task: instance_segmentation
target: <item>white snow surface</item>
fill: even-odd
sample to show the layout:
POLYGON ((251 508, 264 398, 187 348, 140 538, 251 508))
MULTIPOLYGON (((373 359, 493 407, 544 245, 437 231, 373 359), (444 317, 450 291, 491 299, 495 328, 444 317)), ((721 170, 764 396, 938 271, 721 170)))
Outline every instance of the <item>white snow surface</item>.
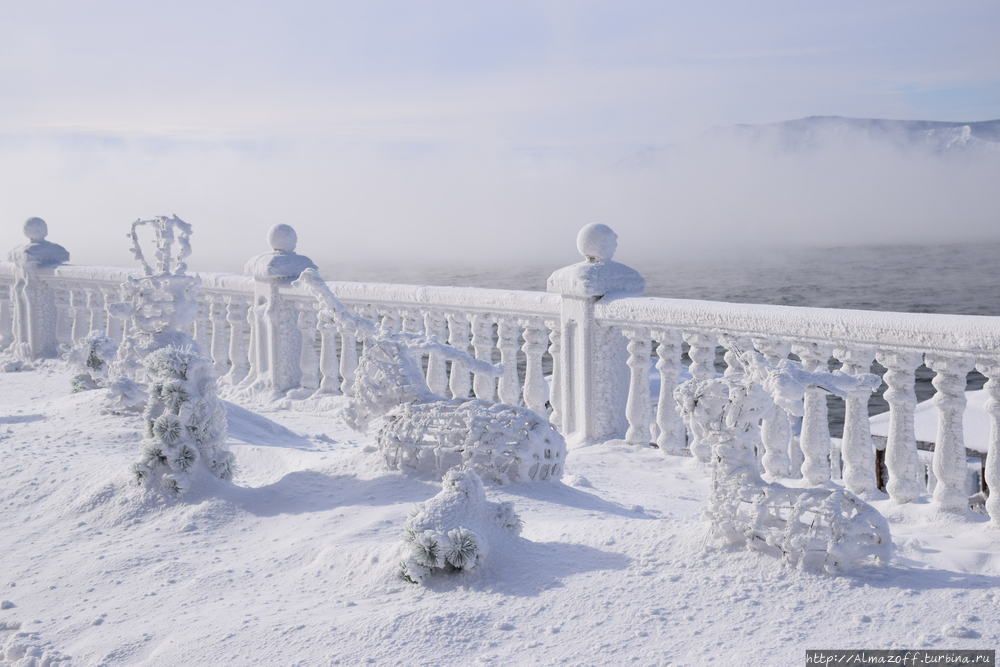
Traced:
POLYGON ((707 524, 701 517, 709 487, 708 472, 693 459, 663 456, 657 450, 610 442, 568 452, 564 482, 486 487, 490 501, 511 501, 524 522, 522 541, 477 569, 412 585, 396 577, 400 530, 412 506, 437 494, 440 484, 385 470, 371 440, 344 426, 336 401, 326 411, 275 407, 258 414, 231 405, 229 442, 238 470, 231 486, 166 507, 150 502, 128 480, 141 438, 139 416, 100 415, 103 391, 69 393, 71 369, 61 362, 41 362, 34 371, 0 374, 0 654, 68 656, 74 664, 216 665, 221 664, 684 664, 801 664, 806 648, 857 647, 985 648, 1000 644, 1000 532, 978 515, 941 516, 926 502, 897 507, 885 499, 872 502, 888 518, 897 550, 890 564, 839 577, 799 572, 753 552, 706 549, 707 524))

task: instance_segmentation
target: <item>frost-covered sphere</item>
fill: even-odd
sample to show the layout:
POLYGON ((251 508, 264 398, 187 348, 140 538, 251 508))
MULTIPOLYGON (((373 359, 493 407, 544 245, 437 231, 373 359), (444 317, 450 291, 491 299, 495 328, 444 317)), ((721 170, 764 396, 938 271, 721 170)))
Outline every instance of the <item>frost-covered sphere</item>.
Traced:
POLYGON ((297 235, 294 229, 290 225, 284 224, 277 224, 272 227, 269 232, 268 239, 271 246, 274 250, 284 252, 294 252, 297 242, 297 235))
POLYGON ((48 234, 47 224, 44 220, 38 217, 32 217, 25 221, 23 230, 26 237, 33 242, 38 242, 44 240, 48 234))
POLYGON ((577 238, 577 246, 582 255, 591 260, 602 261, 611 260, 617 247, 617 234, 607 225, 599 223, 592 223, 583 227, 580 231, 577 238))

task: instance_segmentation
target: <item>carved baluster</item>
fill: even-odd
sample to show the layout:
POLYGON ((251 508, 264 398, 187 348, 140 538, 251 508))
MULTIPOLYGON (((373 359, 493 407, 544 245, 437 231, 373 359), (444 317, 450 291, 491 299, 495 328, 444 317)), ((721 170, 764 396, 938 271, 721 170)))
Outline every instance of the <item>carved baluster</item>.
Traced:
POLYGON ((400 331, 400 319, 397 312, 387 310, 385 311, 381 311, 381 327, 386 331, 391 332, 400 331))
POLYGON ((99 305, 99 299, 100 295, 97 289, 91 288, 86 289, 86 305, 89 313, 88 330, 87 334, 90 335, 100 332, 103 328, 103 323, 101 318, 103 313, 103 304, 99 305))
POLYGON ((296 324, 300 337, 300 353, 299 357, 300 381, 300 387, 309 390, 316 390, 319 386, 319 376, 318 357, 316 348, 317 328, 317 316, 313 302, 296 303, 297 316, 296 324))
MULTIPOLYGON (((443 397, 448 387, 447 362, 439 352, 431 352, 428 356, 426 375, 428 387, 436 394, 443 397)), ((444 314, 430 310, 424 313, 424 328, 427 336, 437 338, 441 343, 447 339, 446 322, 444 314)))
MULTIPOLYGON (((867 495, 877 489, 874 447, 870 431, 868 404, 871 392, 863 388, 849 391, 845 400, 845 412, 842 445, 842 476, 846 489, 860 495, 867 495)), ((875 350, 863 347, 837 348, 833 355, 843 363, 842 371, 854 376, 870 373, 875 350)))
POLYGON ((85 317, 86 313, 85 296, 81 290, 74 289, 70 291, 69 309, 71 321, 70 328, 70 334, 71 344, 75 344, 78 341, 85 335, 84 330, 86 323, 85 317))
POLYGON ((72 314, 70 311, 70 289, 61 289, 61 285, 53 288, 53 302, 56 312, 56 337, 57 344, 62 345, 67 343, 72 344, 71 334, 72 314))
POLYGON ((923 491, 923 477, 922 466, 918 457, 914 426, 914 413, 917 403, 915 391, 915 371, 921 362, 921 355, 914 352, 887 350, 878 352, 877 359, 887 370, 883 378, 887 386, 884 396, 890 407, 890 418, 885 455, 885 463, 888 470, 888 479, 886 490, 894 502, 902 504, 916 500, 923 491))
MULTIPOLYGON (((491 318, 484 314, 478 314, 473 317, 472 328, 473 333, 472 342, 476 358, 492 363, 492 354, 494 345, 493 338, 493 323, 491 318)), ((495 382, 492 376, 476 373, 474 377, 473 388, 477 398, 491 401, 495 399, 495 382)))
POLYGON ((227 344, 228 340, 226 328, 227 326, 224 303, 221 296, 210 296, 209 301, 210 337, 209 350, 217 375, 221 375, 228 371, 228 355, 227 344))
MULTIPOLYGON (((829 429, 826 395, 824 390, 813 387, 806 390, 804 399, 802 424, 800 436, 800 445, 803 456, 801 471, 804 478, 811 484, 816 485, 824 483, 831 479, 831 441, 829 429)), ((828 346, 812 343, 793 346, 793 351, 801 359, 806 371, 828 371, 828 364, 831 350, 828 346)))
POLYGON ((973 367, 973 358, 964 355, 938 354, 926 355, 926 363, 936 374, 932 382, 937 391, 934 400, 939 412, 939 418, 932 465, 936 481, 932 499, 944 510, 963 510, 968 508, 967 467, 963 428, 963 415, 966 404, 965 393, 968 373, 973 367))
POLYGON ((518 405, 520 401, 521 389, 517 361, 517 354, 519 347, 518 340, 520 333, 520 328, 516 320, 504 317, 498 323, 498 346, 500 351, 502 368, 502 374, 499 380, 499 388, 498 395, 501 402, 512 405, 518 405))
MULTIPOLYGON (((449 313, 447 317, 448 331, 448 344, 464 352, 468 352, 470 344, 470 327, 468 319, 463 314, 449 313)), ((468 398, 471 388, 471 375, 465 364, 460 361, 452 361, 449 380, 449 388, 453 398, 468 398)))
POLYGON ((647 445, 651 442, 650 421, 650 391, 649 386, 650 342, 648 329, 640 327, 624 329, 623 333, 628 340, 627 347, 628 355, 627 364, 630 370, 630 379, 626 407, 628 426, 625 439, 631 445, 647 445))
POLYGON ((653 332, 653 336, 658 342, 656 353, 658 360, 655 366, 659 373, 660 387, 656 413, 656 423, 658 431, 656 443, 663 454, 683 455, 685 446, 685 434, 683 422, 678 411, 674 393, 683 370, 681 359, 681 339, 677 331, 666 331, 653 332))
POLYGON ((402 319, 403 331, 409 333, 423 333, 423 324, 422 319, 416 310, 407 308, 402 310, 402 319))
POLYGON ((550 422, 561 432, 563 428, 560 406, 562 393, 562 376, 560 359, 561 351, 561 324, 559 320, 546 320, 545 325, 549 331, 549 345, 548 350, 552 363, 552 374, 550 380, 550 388, 549 403, 551 407, 551 412, 549 416, 550 422))
POLYGON ((341 330, 340 373, 342 379, 341 386, 342 393, 348 394, 353 386, 355 374, 358 364, 357 338, 354 331, 346 328, 341 330))
MULTIPOLYGON (((330 319, 324 317, 320 319, 319 324, 321 340, 320 359, 320 367, 322 377, 318 393, 336 395, 340 395, 339 357, 337 346, 337 329, 335 323, 330 319)), ((317 303, 316 307, 321 308, 317 303)))
MULTIPOLYGON (((761 460, 764 470, 774 477, 789 477, 791 470, 791 461, 789 457, 789 449, 791 441, 791 425, 787 413, 777 408, 761 420, 761 440, 765 449, 761 460)), ((776 365, 788 356, 790 344, 784 341, 765 339, 754 339, 753 344, 764 356, 770 365, 776 365)))
POLYGON ((542 321, 536 317, 524 321, 523 338, 524 342, 521 348, 525 355, 526 365, 523 392, 524 405, 543 417, 547 415, 546 406, 547 390, 542 368, 542 357, 546 349, 547 335, 542 321))
POLYGON ((228 349, 229 371, 226 376, 229 382, 235 385, 245 378, 249 370, 250 351, 248 347, 250 336, 247 304, 237 297, 227 297, 226 319, 229 324, 229 344, 228 349))
POLYGON ((6 349, 13 341, 13 317, 11 301, 11 289, 9 285, 4 283, 0 283, 0 350, 6 349))
POLYGON ((197 304, 197 311, 194 324, 194 339, 204 354, 211 357, 211 346, 212 342, 211 335, 212 322, 210 314, 211 300, 211 296, 206 295, 202 295, 197 304))
POLYGON ((986 504, 986 510, 994 525, 1000 527, 1000 359, 986 359, 979 363, 979 369, 988 380, 984 388, 988 393, 988 399, 985 406, 986 412, 990 415, 991 426, 984 469, 984 480, 989 492, 986 504))
MULTIPOLYGON (((684 334, 683 338, 690 345, 688 354, 691 361, 689 368, 692 377, 699 380, 715 378, 717 373, 714 364, 716 353, 717 339, 714 335, 694 332, 684 334)), ((711 455, 711 446, 691 431, 689 449, 694 457, 703 462, 709 462, 711 455)))

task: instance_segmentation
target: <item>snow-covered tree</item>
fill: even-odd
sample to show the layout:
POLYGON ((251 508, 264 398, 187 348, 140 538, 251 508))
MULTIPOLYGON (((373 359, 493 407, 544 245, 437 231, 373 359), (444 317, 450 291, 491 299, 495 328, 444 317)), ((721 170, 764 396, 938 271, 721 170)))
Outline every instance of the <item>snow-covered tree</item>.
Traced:
POLYGON ((69 351, 67 360, 80 371, 72 380, 72 388, 74 392, 90 390, 106 386, 110 364, 114 358, 117 351, 117 343, 101 333, 95 332, 78 341, 69 351))
POLYGON ((233 467, 233 456, 225 447, 226 427, 225 411, 216 394, 216 383, 212 363, 189 346, 182 347, 168 346, 151 352, 143 362, 149 386, 149 396, 143 417, 146 431, 141 447, 141 459, 132 467, 137 480, 148 488, 174 495, 185 493, 201 478, 231 479, 233 467))
POLYGON ((520 533, 522 523, 510 502, 495 503, 487 500, 482 481, 474 471, 452 468, 443 476, 441 492, 417 506, 406 522, 404 532, 404 556, 400 564, 400 575, 413 583, 421 583, 435 571, 451 572, 472 570, 482 564, 491 551, 520 533))

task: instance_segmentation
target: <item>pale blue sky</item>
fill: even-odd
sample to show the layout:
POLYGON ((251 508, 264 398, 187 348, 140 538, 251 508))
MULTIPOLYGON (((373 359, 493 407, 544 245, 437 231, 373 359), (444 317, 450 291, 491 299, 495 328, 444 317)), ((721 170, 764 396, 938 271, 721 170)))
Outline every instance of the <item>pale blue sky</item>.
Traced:
MULTIPOLYGON (((351 2, 35 2, 4 2, 0 33, 0 215, 6 228, 30 214, 49 216, 53 228, 72 217, 89 231, 67 232, 78 243, 116 222, 169 209, 209 227, 207 236, 217 243, 238 218, 255 229, 278 217, 296 217, 319 236, 324 227, 304 219, 347 217, 370 223, 405 215, 414 223, 392 229, 405 237, 412 224, 444 224, 443 230, 471 227, 487 240, 510 219, 542 221, 561 238, 590 215, 658 219, 679 213, 626 188, 600 185, 623 176, 612 168, 638 151, 687 141, 715 125, 774 121, 810 115, 969 120, 1000 118, 1000 2, 593 2, 359 1, 351 2)), ((9 246, 17 237, 0 228, 0 241, 9 246)))

